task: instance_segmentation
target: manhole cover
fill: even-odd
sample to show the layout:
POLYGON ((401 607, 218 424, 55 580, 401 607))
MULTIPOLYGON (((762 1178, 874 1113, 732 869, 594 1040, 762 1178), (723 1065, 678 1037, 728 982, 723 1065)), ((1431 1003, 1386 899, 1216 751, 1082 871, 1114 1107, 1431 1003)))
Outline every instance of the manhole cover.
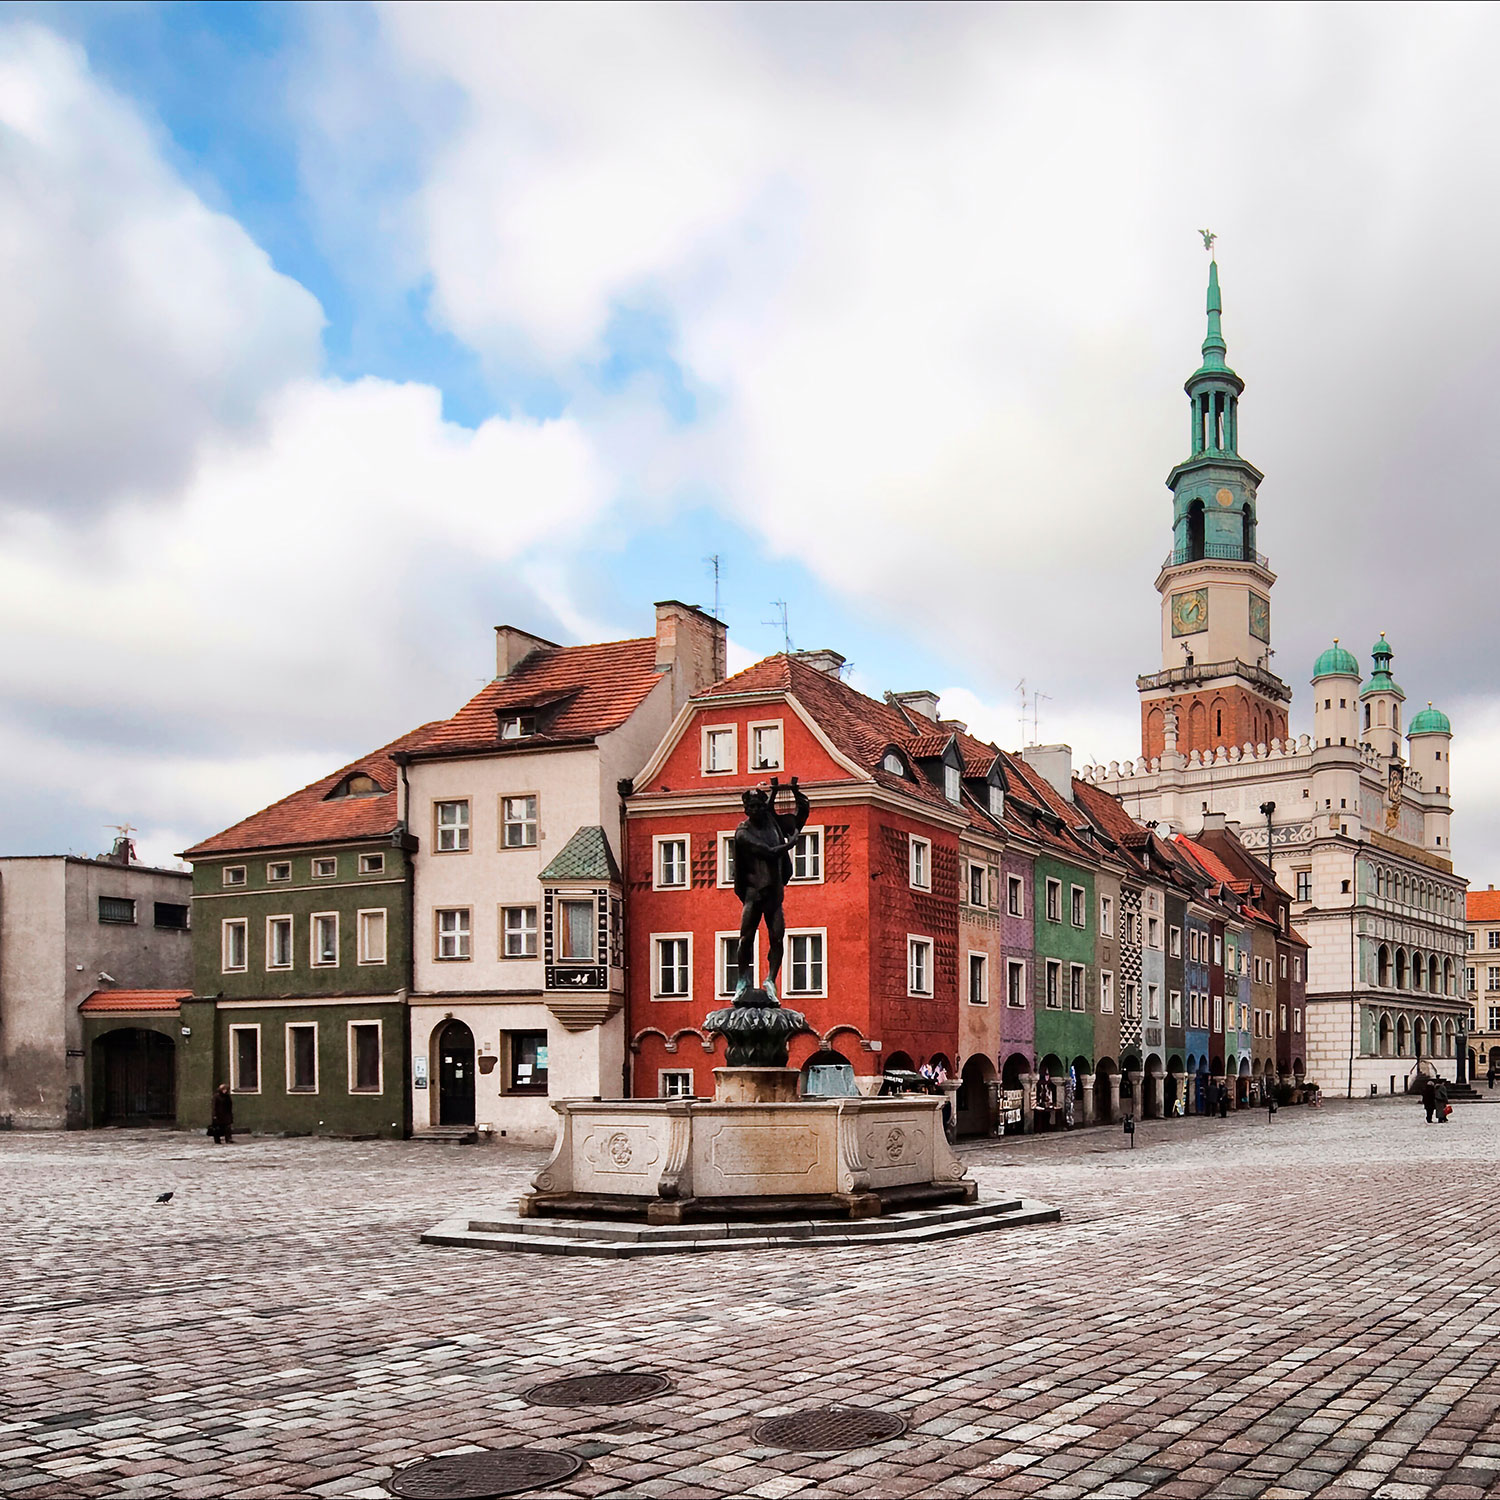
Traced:
POLYGON ((827 1407, 792 1413, 769 1419, 755 1429, 754 1436, 757 1442, 766 1446, 799 1452, 842 1451, 866 1447, 900 1435, 906 1431, 906 1421, 890 1413, 864 1408, 827 1407))
POLYGON ((396 1471, 388 1482, 389 1490, 407 1500, 483 1500, 520 1493, 564 1480, 577 1471, 583 1461, 578 1454, 565 1452, 518 1447, 445 1456, 419 1461, 396 1471))
POLYGON ((532 1404, 561 1407, 575 1407, 625 1404, 642 1400, 673 1389, 671 1381, 663 1375, 649 1372, 608 1372, 568 1377, 540 1384, 525 1391, 525 1399, 532 1404))

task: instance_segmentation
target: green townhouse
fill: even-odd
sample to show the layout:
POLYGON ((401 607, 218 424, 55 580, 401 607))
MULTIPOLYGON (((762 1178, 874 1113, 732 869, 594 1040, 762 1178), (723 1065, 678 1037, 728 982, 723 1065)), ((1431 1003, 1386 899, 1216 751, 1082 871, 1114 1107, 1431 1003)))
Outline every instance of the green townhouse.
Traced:
POLYGON ((216 1086, 230 1085, 235 1131, 373 1137, 409 1134, 406 1030, 410 983, 412 859, 417 844, 397 815, 399 769, 392 756, 421 742, 420 729, 184 851, 193 866, 194 990, 181 1004, 183 1043, 178 1125, 206 1128, 216 1086))

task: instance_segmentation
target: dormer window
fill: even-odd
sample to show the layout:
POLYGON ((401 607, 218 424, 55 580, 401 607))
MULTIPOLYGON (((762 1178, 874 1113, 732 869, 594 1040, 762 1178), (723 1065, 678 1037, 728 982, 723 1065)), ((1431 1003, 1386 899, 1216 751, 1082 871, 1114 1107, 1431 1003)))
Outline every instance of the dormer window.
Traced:
POLYGON ((997 784, 990 784, 988 788, 988 810, 991 816, 997 818, 1003 817, 1004 807, 1004 795, 1003 788, 997 784))
POLYGON ((961 775, 959 769, 953 766, 944 764, 944 792, 947 800, 956 804, 961 801, 961 775))
POLYGON ((328 794, 328 798, 360 797, 384 795, 385 789, 374 778, 365 773, 356 772, 347 776, 328 794))
POLYGON ((882 759, 882 768, 889 773, 899 776, 905 776, 905 766, 900 756, 894 751, 888 751, 882 759))
POLYGON ((502 741, 516 740, 532 736, 537 733, 537 717, 535 713, 515 713, 511 714, 501 713, 499 717, 499 736, 502 741))

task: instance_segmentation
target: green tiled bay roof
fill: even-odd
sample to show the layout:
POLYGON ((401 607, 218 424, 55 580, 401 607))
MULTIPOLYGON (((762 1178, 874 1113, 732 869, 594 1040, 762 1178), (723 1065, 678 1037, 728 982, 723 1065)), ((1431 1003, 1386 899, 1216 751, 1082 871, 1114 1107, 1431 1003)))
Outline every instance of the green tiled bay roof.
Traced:
POLYGON ((598 824, 579 827, 560 851, 540 873, 539 879, 543 881, 594 880, 603 883, 621 883, 621 876, 604 831, 598 824))

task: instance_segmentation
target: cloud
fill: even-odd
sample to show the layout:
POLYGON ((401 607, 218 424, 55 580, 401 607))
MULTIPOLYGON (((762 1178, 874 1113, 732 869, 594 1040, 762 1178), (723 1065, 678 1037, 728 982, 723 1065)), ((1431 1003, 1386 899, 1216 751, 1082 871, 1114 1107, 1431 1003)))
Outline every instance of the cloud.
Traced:
POLYGON ((278 272, 237 222, 208 208, 170 171, 140 114, 90 75, 83 52, 37 26, 0 26, 0 327, 0 505, 96 513, 112 495, 157 496, 187 474, 205 437, 253 430, 266 397, 290 378, 317 370, 322 311, 307 290, 278 272))

